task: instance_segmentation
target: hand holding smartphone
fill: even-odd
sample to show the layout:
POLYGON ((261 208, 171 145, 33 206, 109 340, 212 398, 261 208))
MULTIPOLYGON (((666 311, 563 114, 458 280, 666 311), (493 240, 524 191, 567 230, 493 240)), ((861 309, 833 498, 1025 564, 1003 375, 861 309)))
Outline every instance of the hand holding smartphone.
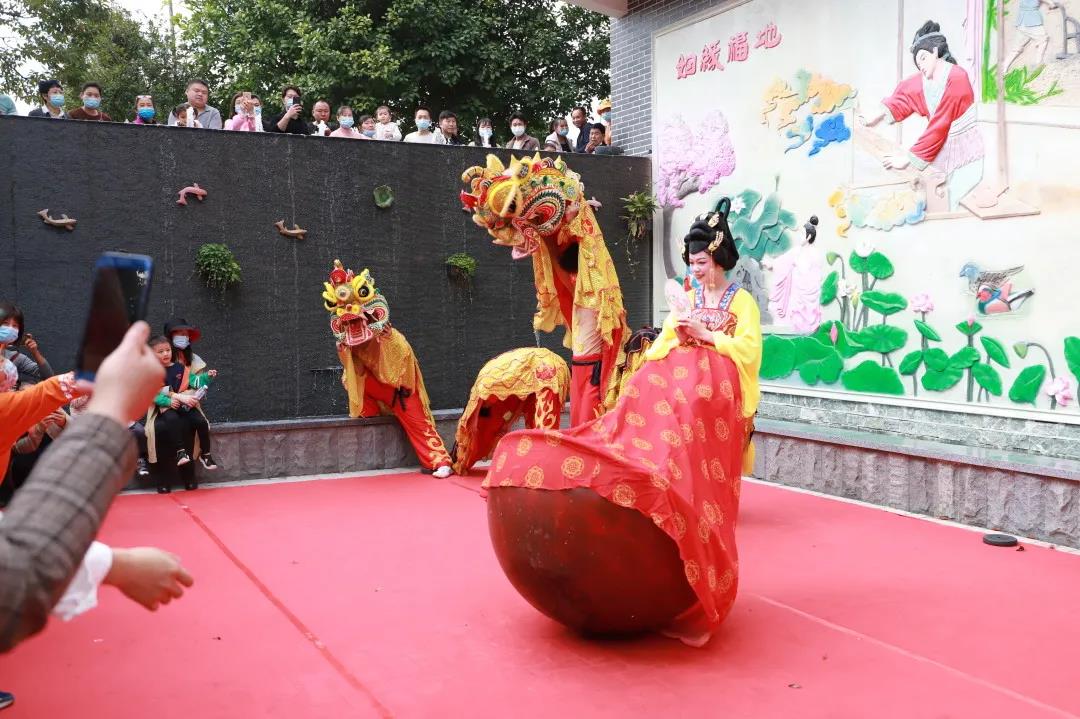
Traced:
POLYGON ((76 361, 76 379, 92 382, 102 361, 119 346, 130 326, 136 321, 145 319, 152 278, 153 262, 150 256, 110 252, 102 255, 95 264, 91 304, 76 361))

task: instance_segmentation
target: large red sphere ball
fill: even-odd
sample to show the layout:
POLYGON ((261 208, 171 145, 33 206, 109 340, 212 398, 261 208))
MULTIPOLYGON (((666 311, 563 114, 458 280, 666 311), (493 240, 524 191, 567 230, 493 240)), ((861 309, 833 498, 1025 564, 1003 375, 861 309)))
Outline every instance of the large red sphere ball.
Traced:
POLYGON ((613 504, 588 488, 554 491, 508 487, 490 488, 488 499, 489 529, 496 555, 510 582, 529 603, 546 615, 583 635, 624 636, 662 629, 697 600, 687 581, 675 541, 639 512, 613 504))

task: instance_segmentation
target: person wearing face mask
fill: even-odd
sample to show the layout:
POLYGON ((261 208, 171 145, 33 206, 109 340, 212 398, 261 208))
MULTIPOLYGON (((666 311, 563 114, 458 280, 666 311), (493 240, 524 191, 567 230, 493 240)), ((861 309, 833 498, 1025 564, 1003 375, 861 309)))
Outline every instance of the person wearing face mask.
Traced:
POLYGON ((360 118, 361 137, 370 140, 376 139, 377 132, 375 119, 369 115, 362 115, 360 118))
MULTIPOLYGON (((370 139, 360 132, 355 126, 355 121, 352 108, 344 105, 339 108, 337 116, 338 128, 331 133, 330 137, 338 137, 352 139, 370 139)), ((364 118, 371 120, 370 116, 365 115, 364 118)), ((374 134, 373 127, 371 132, 374 134)))
POLYGON ((42 104, 28 113, 29 117, 42 117, 56 119, 67 119, 68 115, 63 110, 65 100, 61 84, 57 79, 39 81, 38 89, 42 104))
POLYGON ((275 116, 266 122, 266 131, 302 135, 310 135, 312 131, 311 126, 302 118, 303 108, 302 95, 298 87, 290 85, 284 88, 282 94, 282 104, 285 109, 282 113, 275 116))
POLYGON ((239 92, 234 95, 232 104, 234 111, 234 116, 224 122, 224 130, 253 132, 261 131, 256 115, 256 109, 262 106, 260 99, 249 92, 239 92))
POLYGON ((5 94, 0 94, 0 115, 17 115, 17 109, 13 100, 11 97, 5 94))
MULTIPOLYGON (((38 384, 55 375, 32 335, 24 332, 24 315, 19 307, 7 301, 0 301, 0 362, 9 362, 16 371, 14 389, 24 389, 38 384), (16 345, 23 351, 15 350, 16 345)), ((15 459, 5 479, 3 475, 8 466, 0 467, 0 479, 4 480, 0 488, 0 507, 7 503, 32 469, 37 459, 66 423, 66 415, 58 409, 21 437, 14 447, 15 459)))
POLYGON ((82 87, 80 98, 83 103, 82 107, 73 110, 69 115, 69 119, 112 122, 111 117, 100 110, 102 95, 102 91, 100 85, 94 82, 87 82, 82 87))
POLYGON ((148 95, 138 95, 135 108, 136 115, 132 123, 137 124, 154 125, 159 124, 156 118, 156 108, 152 96, 148 95))
POLYGON ((511 114, 510 127, 513 138, 507 142, 506 147, 508 149, 528 151, 535 151, 540 149, 540 144, 537 139, 527 134, 526 128, 527 124, 524 115, 518 112, 511 114))
MULTIPOLYGON (((202 331, 182 319, 173 319, 165 324, 164 333, 172 345, 172 363, 166 370, 166 383, 170 391, 170 397, 179 401, 181 414, 187 422, 190 430, 185 439, 185 448, 179 452, 176 461, 177 466, 181 466, 197 459, 206 470, 216 470, 217 466, 211 455, 210 426, 202 410, 200 398, 192 388, 192 377, 207 372, 207 363, 193 352, 191 345, 200 339, 202 331)), ((146 424, 148 448, 152 453, 154 446, 151 424, 146 424)), ((193 480, 184 485, 190 490, 197 486, 193 480)), ((157 460, 155 455, 148 453, 150 462, 154 464, 157 460)), ((216 375, 216 371, 210 370, 208 374, 216 375)))
POLYGON ((546 139, 544 149, 546 151, 561 152, 572 152, 573 150, 571 143, 568 139, 569 127, 565 118, 559 118, 552 121, 549 125, 549 129, 551 133, 546 139))
POLYGON ((0 301, 0 356, 9 359, 18 370, 18 384, 20 388, 36 384, 43 380, 53 376, 54 372, 40 350, 38 344, 32 335, 24 331, 24 315, 19 307, 8 301, 0 301), (15 348, 19 347, 22 351, 15 348))
POLYGON ((415 120, 417 131, 409 134, 405 136, 404 141, 409 143, 432 144, 438 144, 438 137, 431 130, 432 124, 431 113, 428 108, 422 106, 417 109, 415 116, 415 120))
POLYGON ((471 146, 495 148, 499 146, 493 135, 493 126, 490 118, 482 117, 477 122, 474 134, 474 138, 470 145, 471 146))

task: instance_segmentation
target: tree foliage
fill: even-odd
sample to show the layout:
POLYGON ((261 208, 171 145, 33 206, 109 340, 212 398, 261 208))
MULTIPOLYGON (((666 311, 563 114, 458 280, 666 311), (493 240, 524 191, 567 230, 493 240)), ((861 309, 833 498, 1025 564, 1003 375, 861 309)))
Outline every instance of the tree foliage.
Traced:
POLYGON ((436 114, 445 108, 458 112, 463 132, 481 115, 493 118, 497 135, 506 138, 509 114, 518 109, 527 116, 532 134, 540 133, 550 120, 591 97, 608 95, 609 38, 607 17, 553 0, 274 0, 190 0, 190 16, 183 21, 183 39, 190 50, 194 71, 206 76, 217 96, 248 88, 264 98, 264 104, 278 105, 281 87, 288 83, 300 86, 308 98, 325 98, 335 107, 346 102, 361 112, 373 113, 378 104, 386 104, 408 121, 419 103, 427 105, 436 114))
POLYGON ((107 0, 0 0, 0 25, 4 25, 0 39, 0 90, 12 93, 33 104, 37 104, 36 85, 41 78, 57 78, 64 85, 68 111, 78 106, 78 90, 84 82, 95 81, 103 86, 102 109, 116 120, 132 119, 136 95, 153 94, 160 114, 184 98, 184 67, 175 65, 167 29, 151 21, 138 19, 107 0))

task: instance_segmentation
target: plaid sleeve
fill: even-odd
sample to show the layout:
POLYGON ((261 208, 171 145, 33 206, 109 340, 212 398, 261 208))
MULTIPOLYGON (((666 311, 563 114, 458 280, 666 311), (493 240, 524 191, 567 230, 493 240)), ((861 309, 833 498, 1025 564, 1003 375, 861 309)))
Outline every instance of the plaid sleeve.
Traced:
POLYGON ((40 459, 0 522, 0 652, 5 652, 43 628, 51 610, 66 589, 99 528, 113 497, 121 490, 133 473, 136 453, 131 433, 115 421, 99 415, 88 414, 76 419, 40 459))

